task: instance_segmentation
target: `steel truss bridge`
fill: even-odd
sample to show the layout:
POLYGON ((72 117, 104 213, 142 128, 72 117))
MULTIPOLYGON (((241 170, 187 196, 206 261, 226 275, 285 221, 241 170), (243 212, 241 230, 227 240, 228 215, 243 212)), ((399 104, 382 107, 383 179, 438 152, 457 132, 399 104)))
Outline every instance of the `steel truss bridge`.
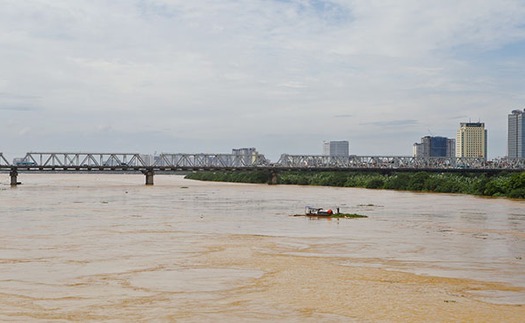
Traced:
POLYGON ((152 168, 163 171, 176 170, 188 170, 242 168, 264 167, 269 165, 267 159, 261 154, 253 155, 217 154, 161 154, 155 157, 136 153, 59 153, 37 152, 29 152, 22 158, 11 165, 0 152, 0 167, 15 167, 22 170, 140 170, 146 168, 152 168))
POLYGON ((261 154, 244 155, 240 154, 161 154, 157 156, 152 156, 135 153, 105 153, 29 152, 22 158, 11 164, 0 152, 0 171, 10 171, 11 185, 18 185, 17 178, 19 172, 43 171, 78 172, 100 171, 105 172, 142 172, 146 177, 146 184, 153 184, 153 173, 177 171, 220 170, 268 170, 274 177, 278 171, 302 170, 357 171, 379 171, 383 172, 406 171, 463 172, 483 172, 494 173, 504 171, 525 171, 525 159, 499 159, 488 161, 481 158, 420 158, 404 156, 347 156, 294 155, 282 154, 277 163, 272 163, 261 154))

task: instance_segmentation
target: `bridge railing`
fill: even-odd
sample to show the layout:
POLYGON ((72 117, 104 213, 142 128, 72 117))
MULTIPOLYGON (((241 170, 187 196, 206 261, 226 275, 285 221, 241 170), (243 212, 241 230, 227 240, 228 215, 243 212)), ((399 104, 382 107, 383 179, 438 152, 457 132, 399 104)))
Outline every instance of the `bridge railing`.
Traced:
POLYGON ((163 153, 156 157, 155 160, 154 166, 162 167, 183 168, 251 168, 260 166, 264 166, 269 164, 264 155, 259 154, 249 155, 227 154, 169 154, 163 153))
POLYGON ((17 163, 17 166, 25 166, 32 167, 36 166, 49 167, 112 167, 121 166, 144 167, 150 166, 143 157, 143 156, 137 153, 64 153, 42 152, 29 152, 22 160, 17 163))
POLYGON ((0 152, 0 166, 9 166, 10 164, 7 160, 3 155, 4 154, 0 152))

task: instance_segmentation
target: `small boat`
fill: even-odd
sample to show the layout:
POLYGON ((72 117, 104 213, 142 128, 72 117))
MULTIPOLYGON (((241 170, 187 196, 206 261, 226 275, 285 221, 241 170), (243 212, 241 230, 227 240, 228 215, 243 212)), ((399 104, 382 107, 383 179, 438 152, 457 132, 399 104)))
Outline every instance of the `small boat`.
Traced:
MULTIPOLYGON (((314 208, 315 207, 306 206, 305 209, 305 215, 310 216, 330 216, 334 215, 334 213, 332 209, 314 208)), ((339 209, 337 209, 337 214, 339 213, 339 209)))
POLYGON ((296 214, 292 216, 304 216, 312 218, 338 218, 336 219, 343 218, 366 218, 369 216, 352 213, 340 213, 339 206, 335 212, 331 209, 315 208, 316 207, 305 206, 305 214, 296 214))

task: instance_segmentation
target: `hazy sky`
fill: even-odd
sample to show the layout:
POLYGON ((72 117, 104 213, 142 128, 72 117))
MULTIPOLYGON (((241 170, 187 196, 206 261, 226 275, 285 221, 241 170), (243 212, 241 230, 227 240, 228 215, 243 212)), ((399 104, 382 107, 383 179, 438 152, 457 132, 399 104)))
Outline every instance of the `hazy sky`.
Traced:
POLYGON ((331 0, 25 0, 0 0, 0 151, 10 159, 32 151, 176 153, 230 153, 232 148, 254 147, 274 161, 282 154, 322 154, 322 140, 349 140, 352 155, 412 155, 412 144, 427 134, 454 138, 460 122, 484 121, 489 133, 489 158, 505 156, 507 146, 507 116, 512 109, 525 108, 525 1, 521 0, 331 0))

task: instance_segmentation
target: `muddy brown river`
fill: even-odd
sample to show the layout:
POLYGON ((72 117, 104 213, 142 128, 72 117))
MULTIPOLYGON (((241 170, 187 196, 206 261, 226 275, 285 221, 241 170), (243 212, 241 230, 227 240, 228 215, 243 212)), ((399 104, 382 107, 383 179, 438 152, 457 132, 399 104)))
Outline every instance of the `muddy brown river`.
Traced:
POLYGON ((191 181, 172 175, 155 175, 155 186, 145 186, 143 175, 53 174, 20 174, 19 179, 24 184, 11 189, 7 174, 1 174, 0 183, 0 321, 13 322, 43 321, 182 322, 378 322, 465 321, 522 322, 525 317, 525 201, 468 196, 344 188, 218 183, 191 181), (306 205, 339 208, 342 212, 363 214, 369 218, 332 220, 289 216, 303 212, 306 205))

